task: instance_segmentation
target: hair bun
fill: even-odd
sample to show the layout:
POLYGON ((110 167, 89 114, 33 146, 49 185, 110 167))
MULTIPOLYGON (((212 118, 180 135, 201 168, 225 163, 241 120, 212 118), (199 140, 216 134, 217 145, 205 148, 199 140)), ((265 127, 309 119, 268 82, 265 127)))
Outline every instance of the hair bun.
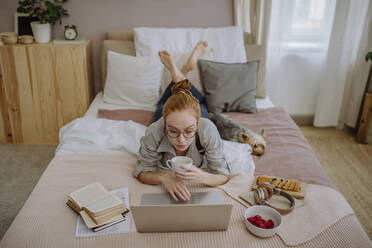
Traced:
POLYGON ((176 83, 175 84, 172 88, 172 95, 179 94, 187 94, 192 95, 191 91, 190 90, 192 85, 190 81, 187 79, 185 79, 176 83))

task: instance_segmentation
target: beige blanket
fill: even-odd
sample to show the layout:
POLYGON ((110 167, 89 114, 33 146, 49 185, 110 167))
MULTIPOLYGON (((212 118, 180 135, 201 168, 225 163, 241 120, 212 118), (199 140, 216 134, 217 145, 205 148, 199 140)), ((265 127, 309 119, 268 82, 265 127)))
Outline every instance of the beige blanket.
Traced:
MULTIPOLYGON (((133 220, 131 222, 131 232, 126 234, 109 235, 90 238, 74 238, 77 215, 65 205, 67 194, 83 186, 99 180, 108 190, 124 187, 129 187, 131 204, 138 204, 142 193, 149 192, 163 192, 162 186, 155 186, 143 185, 131 176, 136 157, 126 155, 98 155, 94 156, 74 155, 62 155, 54 158, 46 170, 27 201, 0 243, 0 247, 146 247, 273 247, 288 247, 278 235, 267 239, 260 239, 247 232, 243 220, 243 215, 246 208, 225 194, 225 201, 233 203, 233 210, 228 230, 217 232, 162 233, 151 233, 141 234, 136 232, 133 220)), ((371 243, 354 215, 348 215, 312 239, 297 247, 370 247, 371 243)), ((199 191, 222 190, 215 188, 207 188, 200 185, 190 185, 191 191, 199 191)))

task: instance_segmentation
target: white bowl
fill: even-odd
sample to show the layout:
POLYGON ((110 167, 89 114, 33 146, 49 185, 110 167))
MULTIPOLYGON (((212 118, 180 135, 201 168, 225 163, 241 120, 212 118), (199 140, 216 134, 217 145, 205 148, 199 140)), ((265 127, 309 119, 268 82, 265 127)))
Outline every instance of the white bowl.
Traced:
POLYGON ((256 236, 264 238, 273 236, 279 229, 281 222, 281 216, 279 212, 272 208, 267 206, 259 205, 254 206, 250 207, 245 211, 245 215, 244 222, 248 230, 256 236), (274 223, 274 228, 270 229, 265 229, 257 227, 249 222, 247 219, 256 215, 260 215, 262 218, 266 220, 271 219, 274 223))

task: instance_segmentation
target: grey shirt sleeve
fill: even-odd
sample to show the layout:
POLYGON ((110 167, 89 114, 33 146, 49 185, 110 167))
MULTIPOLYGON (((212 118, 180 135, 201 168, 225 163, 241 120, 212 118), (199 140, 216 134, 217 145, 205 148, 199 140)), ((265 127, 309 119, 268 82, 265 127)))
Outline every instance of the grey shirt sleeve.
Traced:
POLYGON ((135 169, 132 175, 137 178, 142 172, 147 171, 157 172, 158 164, 162 157, 161 153, 158 153, 157 150, 159 143, 161 139, 159 136, 161 134, 158 130, 158 125, 155 123, 148 128, 147 129, 145 135, 140 139, 139 160, 137 161, 135 169))
POLYGON ((201 118, 198 129, 201 144, 205 150, 205 158, 207 162, 207 168, 211 173, 229 175, 230 173, 229 167, 224 155, 223 143, 218 131, 215 125, 209 119, 201 118))

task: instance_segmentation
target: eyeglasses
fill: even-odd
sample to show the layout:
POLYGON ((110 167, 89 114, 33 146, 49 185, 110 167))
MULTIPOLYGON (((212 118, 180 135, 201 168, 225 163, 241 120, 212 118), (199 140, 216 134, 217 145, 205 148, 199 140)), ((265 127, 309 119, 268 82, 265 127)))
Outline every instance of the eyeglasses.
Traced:
POLYGON ((166 132, 169 137, 173 138, 177 138, 182 134, 185 139, 189 139, 194 137, 197 131, 198 130, 193 129, 183 130, 185 131, 181 132, 179 130, 172 128, 168 128, 170 129, 166 129, 166 132))

